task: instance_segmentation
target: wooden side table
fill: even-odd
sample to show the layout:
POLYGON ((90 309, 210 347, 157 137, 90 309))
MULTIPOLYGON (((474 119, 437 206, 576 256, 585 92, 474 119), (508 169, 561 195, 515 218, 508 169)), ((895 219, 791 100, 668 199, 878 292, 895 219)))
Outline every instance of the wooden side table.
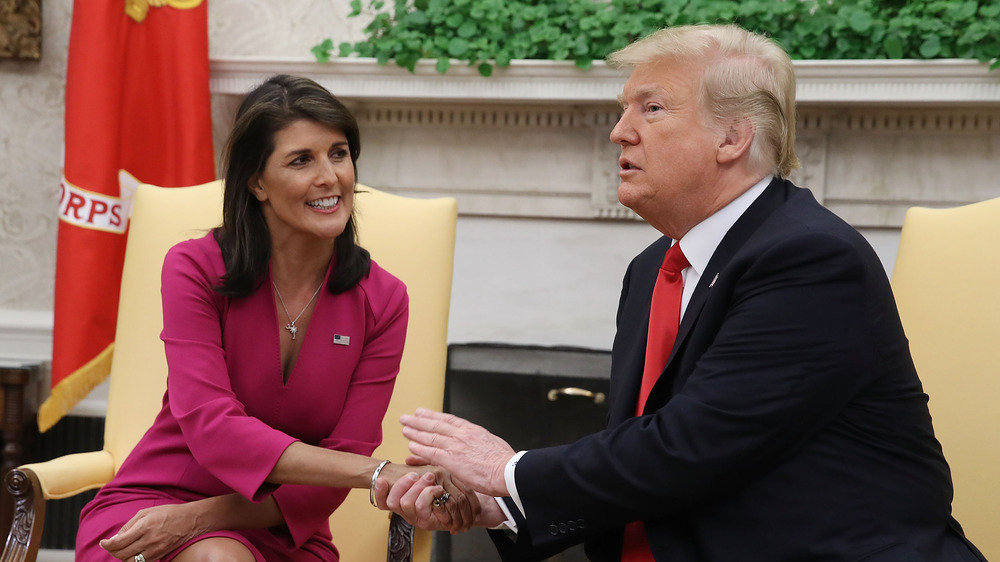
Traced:
POLYGON ((28 384, 37 373, 40 367, 40 363, 6 360, 0 360, 0 385, 4 393, 2 419, 0 423, 4 443, 0 465, 0 479, 10 470, 22 463, 24 450, 23 441, 24 436, 25 404, 25 393, 28 384))
MULTIPOLYGON (((3 438, 2 461, 0 465, 0 483, 5 478, 8 472, 22 463, 24 452, 24 424, 26 417, 25 397, 27 386, 33 377, 37 377, 41 364, 36 362, 32 362, 2 359, 0 363, 0 386, 3 390, 3 407, 0 429, 3 438)), ((0 531, 6 534, 11 524, 13 508, 8 494, 4 493, 0 502, 0 531)))

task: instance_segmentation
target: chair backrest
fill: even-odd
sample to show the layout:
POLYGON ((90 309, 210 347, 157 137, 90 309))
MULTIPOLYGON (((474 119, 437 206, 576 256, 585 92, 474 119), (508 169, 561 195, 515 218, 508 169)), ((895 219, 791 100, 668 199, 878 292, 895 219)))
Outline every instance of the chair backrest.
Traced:
POLYGON ((911 208, 905 217, 892 285, 916 367, 927 394, 935 430, 952 470, 955 489, 953 512, 968 536, 988 559, 1000 559, 1000 430, 1000 257, 1000 198, 949 209, 911 208))
POLYGON ((167 367, 160 335, 162 324, 160 285, 161 268, 165 254, 175 243, 200 236, 221 223, 222 209, 222 181, 215 181, 198 186, 177 188, 165 188, 149 185, 140 185, 135 195, 123 267, 114 349, 109 380, 109 394, 105 425, 104 448, 112 454, 115 473, 158 414, 166 384, 167 367))
MULTIPOLYGON (((160 271, 166 251, 177 242, 203 235, 221 222, 222 184, 221 180, 198 186, 171 189, 142 184, 136 192, 123 270, 118 322, 111 371, 104 448, 113 455, 116 471, 153 420, 160 407, 167 371, 162 342, 159 337, 162 326, 160 271)), ((401 463, 407 455, 406 440, 401 436, 398 417, 419 407, 442 409, 447 341, 447 326, 453 265, 457 204, 453 198, 417 199, 393 195, 360 185, 355 201, 360 242, 380 265, 406 283, 410 301, 410 317, 400 374, 383 425, 383 443, 375 454, 401 463)), ((334 539, 344 560, 382 559, 385 555, 389 517, 368 504, 368 490, 355 490, 330 520, 334 539)), ((417 531, 413 560, 429 560, 430 534, 417 531)))

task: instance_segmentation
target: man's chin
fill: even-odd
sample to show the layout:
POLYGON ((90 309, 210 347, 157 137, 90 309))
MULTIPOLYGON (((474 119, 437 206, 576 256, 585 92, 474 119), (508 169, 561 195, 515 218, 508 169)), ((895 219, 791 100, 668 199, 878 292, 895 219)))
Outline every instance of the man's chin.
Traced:
POLYGON ((617 197, 619 202, 624 206, 638 213, 637 207, 642 198, 638 194, 635 186, 623 181, 619 185, 617 191, 617 197))

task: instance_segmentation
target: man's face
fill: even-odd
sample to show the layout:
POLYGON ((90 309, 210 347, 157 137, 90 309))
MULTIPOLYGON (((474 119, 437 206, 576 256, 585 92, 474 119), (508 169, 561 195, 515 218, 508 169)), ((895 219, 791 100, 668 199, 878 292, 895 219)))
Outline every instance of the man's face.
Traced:
POLYGON ((671 237, 678 238, 711 213, 716 195, 713 191, 717 178, 716 154, 721 137, 707 125, 708 121, 699 99, 701 68, 688 60, 665 60, 636 67, 627 82, 620 99, 624 113, 611 134, 611 140, 621 146, 618 198, 621 203, 634 211, 656 228, 671 237))

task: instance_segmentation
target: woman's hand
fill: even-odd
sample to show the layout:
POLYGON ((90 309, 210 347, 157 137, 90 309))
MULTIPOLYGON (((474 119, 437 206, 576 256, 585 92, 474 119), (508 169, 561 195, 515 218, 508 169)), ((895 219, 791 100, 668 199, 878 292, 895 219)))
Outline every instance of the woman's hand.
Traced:
MULTIPOLYGON (((399 514, 414 526, 428 530, 447 530, 453 533, 468 530, 457 526, 452 526, 453 520, 451 513, 445 508, 451 502, 450 498, 443 506, 435 507, 433 499, 440 498, 444 491, 443 486, 436 484, 429 473, 421 476, 411 472, 390 488, 387 482, 379 481, 376 485, 376 497, 380 506, 385 506, 392 511, 399 514)), ((470 525, 480 527, 495 527, 505 520, 505 516, 494 498, 469 491, 467 495, 471 498, 471 502, 481 507, 470 525)))
POLYGON ((482 507, 478 497, 473 491, 440 467, 430 466, 410 466, 398 465, 390 474, 403 470, 405 474, 395 478, 383 471, 375 484, 375 496, 379 508, 392 510, 417 527, 426 529, 447 530, 453 533, 464 532, 477 523, 482 507))
POLYGON ((136 555, 141 554, 149 562, 158 560, 202 532, 198 527, 198 518, 191 504, 168 504, 142 509, 130 520, 113 537, 100 541, 100 546, 117 559, 132 561, 136 555))

